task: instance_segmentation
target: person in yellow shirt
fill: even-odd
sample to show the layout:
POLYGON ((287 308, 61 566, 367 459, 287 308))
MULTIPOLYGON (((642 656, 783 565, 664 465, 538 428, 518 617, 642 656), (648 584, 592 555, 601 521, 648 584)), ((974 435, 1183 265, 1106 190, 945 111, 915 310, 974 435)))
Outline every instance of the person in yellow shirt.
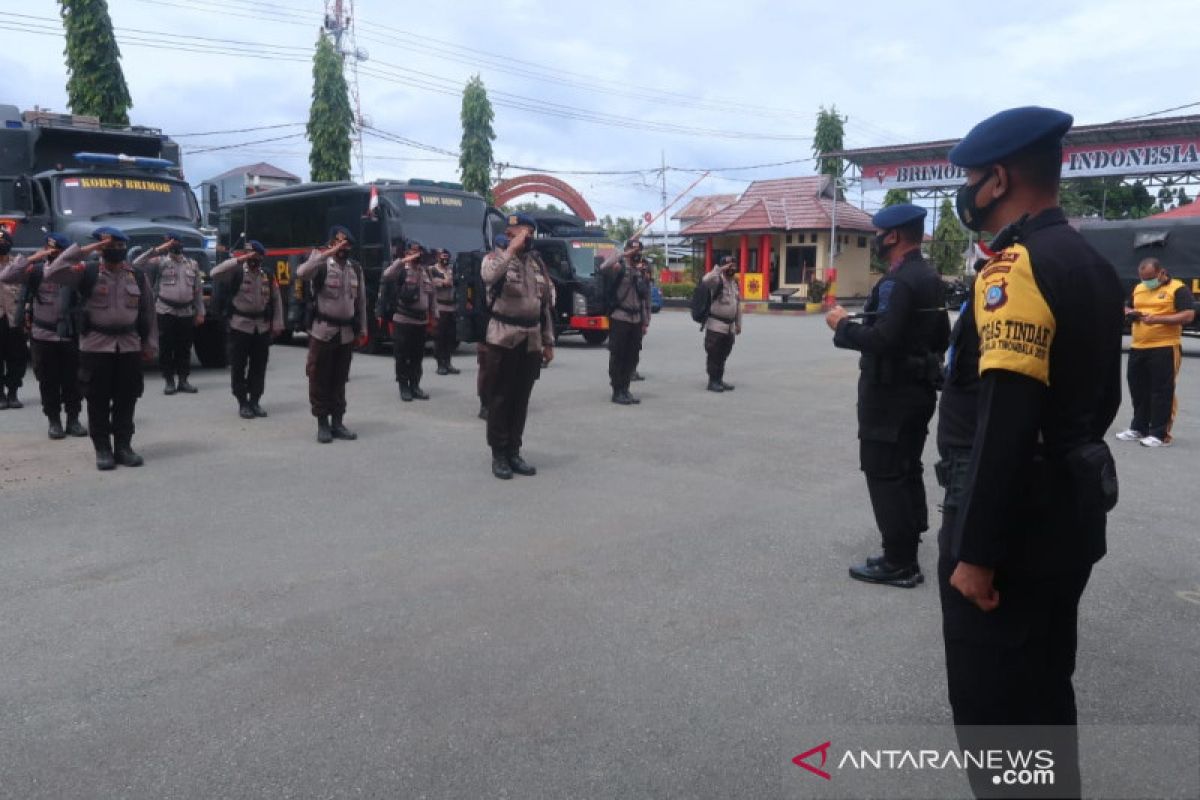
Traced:
POLYGON ((1117 434, 1116 438, 1123 441, 1138 441, 1146 447, 1166 447, 1172 443, 1171 429, 1177 408, 1175 385, 1181 359, 1182 328, 1195 318, 1194 301, 1191 291, 1183 282, 1172 278, 1156 258, 1147 258, 1140 263, 1138 271, 1140 282, 1133 290, 1125 313, 1132 323, 1132 341, 1127 370, 1127 377, 1133 408, 1133 418, 1129 429, 1117 434))

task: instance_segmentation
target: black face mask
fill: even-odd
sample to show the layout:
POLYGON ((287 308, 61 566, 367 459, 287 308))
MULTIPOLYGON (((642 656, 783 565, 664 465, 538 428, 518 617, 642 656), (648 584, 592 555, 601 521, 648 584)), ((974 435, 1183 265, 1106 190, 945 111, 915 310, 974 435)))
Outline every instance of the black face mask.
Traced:
POLYGON ((122 248, 106 248, 101 251, 102 259, 109 264, 118 264, 124 261, 126 257, 126 249, 122 248))
POLYGON ((4 256, 9 254, 12 248, 12 244, 8 242, 0 242, 0 256, 4 256))
POLYGON ((976 232, 982 232, 984 221, 990 212, 998 203, 999 199, 995 198, 983 208, 976 206, 976 198, 983 185, 993 175, 989 173, 976 183, 962 186, 956 193, 956 212, 963 225, 970 230, 976 232))
POLYGON ((876 235, 871 242, 871 253, 874 258, 883 261, 888 261, 887 255, 891 248, 884 244, 884 240, 887 235, 887 231, 876 235))
POLYGON ((247 264, 250 268, 255 269, 259 268, 262 262, 262 258, 256 258, 247 259, 247 264))
POLYGON ((174 255, 179 255, 183 253, 183 248, 181 244, 174 244, 168 248, 168 252, 174 255))

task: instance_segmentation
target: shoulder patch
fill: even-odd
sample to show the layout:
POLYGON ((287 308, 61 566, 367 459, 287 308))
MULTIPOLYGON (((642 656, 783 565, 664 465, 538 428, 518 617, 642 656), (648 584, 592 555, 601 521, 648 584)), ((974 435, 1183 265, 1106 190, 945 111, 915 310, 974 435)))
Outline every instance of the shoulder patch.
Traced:
POLYGON ((974 306, 977 328, 980 340, 980 374, 995 368, 1023 374, 1049 386, 1049 360, 1051 347, 1056 330, 1056 322, 1053 313, 1037 285, 1028 252, 1022 245, 1014 245, 1001 253, 981 271, 976 283, 974 306))
POLYGON ((886 279, 879 284, 878 304, 875 310, 880 313, 887 312, 890 302, 890 298, 895 286, 895 279, 886 279))

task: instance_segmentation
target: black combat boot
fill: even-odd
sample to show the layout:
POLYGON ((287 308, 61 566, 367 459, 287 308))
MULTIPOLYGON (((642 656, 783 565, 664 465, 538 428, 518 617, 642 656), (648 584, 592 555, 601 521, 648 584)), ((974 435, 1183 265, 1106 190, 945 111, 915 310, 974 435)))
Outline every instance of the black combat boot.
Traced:
POLYGON ((243 399, 239 401, 239 416, 244 419, 254 419, 255 415, 253 411, 250 402, 247 400, 243 399))
POLYGON ((632 374, 630 380, 635 382, 640 381, 644 381, 645 379, 636 369, 632 374))
POLYGON ((623 390, 619 389, 613 389, 612 394, 612 402, 621 405, 633 405, 634 402, 631 396, 623 390))
POLYGON ((445 363, 446 374, 451 375, 457 375, 461 373, 460 369, 455 368, 448 359, 445 363))
POLYGON ((7 400, 7 408, 12 409, 20 409, 24 407, 22 401, 19 400, 18 395, 18 389, 15 387, 8 389, 7 400))
POLYGON ((439 362, 437 367, 436 374, 440 376, 444 376, 450 374, 447 365, 443 362, 439 362))
POLYGON ((883 558, 869 558, 862 564, 850 567, 849 574, 851 578, 864 582, 882 584, 903 588, 913 588, 922 583, 924 578, 919 566, 915 561, 907 564, 894 564, 883 558))
POLYGON ((264 418, 268 416, 268 414, 266 410, 262 408, 257 399, 252 399, 249 404, 250 409, 254 416, 258 418, 264 418))
POLYGON ((109 471, 115 469, 116 463, 113 451, 110 445, 106 442, 96 443, 95 449, 97 469, 101 471, 109 471))
POLYGON ((507 457, 502 454, 498 454, 494 452, 492 462, 492 470, 494 477, 504 480, 511 480, 513 477, 513 470, 507 457))
POLYGON ((168 396, 176 394, 177 388, 174 376, 168 375, 164 377, 165 386, 164 384, 163 394, 168 396))
POLYGON ((352 441, 357 439, 357 434, 346 428, 343 422, 343 417, 340 415, 334 415, 330 430, 332 437, 338 439, 352 441))
POLYGON ((405 402, 412 402, 414 398, 414 394, 411 385, 406 381, 401 381, 399 384, 399 388, 401 400, 405 402))
POLYGON ((6 393, 0 390, 0 410, 8 409, 9 405, 6 393))
POLYGON ((178 388, 179 392, 190 394, 194 394, 198 392, 197 388, 188 381, 188 376, 184 375, 179 377, 178 388))
POLYGON ((52 440, 60 440, 66 438, 66 433, 63 428, 60 416, 56 414, 53 416, 48 416, 49 421, 48 432, 48 437, 52 440))
POLYGON ((88 434, 87 430, 81 423, 78 414, 68 414, 66 428, 66 434, 73 437, 86 437, 88 434))
POLYGON ((508 456, 507 462, 513 473, 524 476, 533 476, 537 474, 537 470, 522 459, 518 450, 508 456))
POLYGON ((707 390, 712 392, 721 393, 725 391, 724 386, 720 381, 710 379, 707 386, 707 390))
POLYGON ((318 416, 317 437, 317 441, 322 444, 327 443, 331 443, 333 439, 332 431, 330 426, 329 417, 325 415, 318 416))
POLYGON ((419 388, 419 384, 413 383, 410 388, 410 391, 413 398, 417 400, 429 400, 429 395, 419 388))
POLYGON ((143 465, 144 461, 143 457, 132 449, 131 444, 131 439, 122 437, 116 440, 115 455, 115 462, 120 465, 128 467, 139 467, 143 465))
POLYGON ((633 396, 627 388, 623 392, 624 397, 628 403, 633 405, 640 404, 640 398, 633 396))
POLYGON ((724 391, 732 391, 736 388, 734 385, 727 383, 722 380, 720 383, 724 391))
POLYGON ((486 421, 489 416, 489 409, 486 403, 483 403, 481 400, 480 409, 478 414, 478 418, 486 421))

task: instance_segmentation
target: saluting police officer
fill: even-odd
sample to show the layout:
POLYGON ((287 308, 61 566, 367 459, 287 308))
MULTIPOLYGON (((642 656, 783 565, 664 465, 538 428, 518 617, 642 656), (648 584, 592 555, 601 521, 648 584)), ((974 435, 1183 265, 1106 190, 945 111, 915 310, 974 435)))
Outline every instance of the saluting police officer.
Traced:
POLYGON ((133 262, 133 268, 144 270, 154 288, 159 335, 159 361, 164 383, 164 395, 173 395, 179 392, 194 394, 198 390, 188 381, 191 367, 191 355, 195 327, 204 325, 205 313, 202 292, 202 276, 196 261, 184 255, 182 242, 177 234, 169 233, 163 243, 140 254, 133 262))
MULTIPOLYGON (((1018 744, 1033 751, 1042 746, 1054 752, 1054 797, 1080 797, 1075 700, 1072 684, 1077 642, 1078 604, 1094 565, 1105 553, 1106 514, 1116 502, 1116 468, 1103 438, 1121 403, 1122 286, 1113 268, 1071 227, 1058 203, 1063 137, 1072 124, 1072 116, 1049 108, 1025 107, 1005 110, 980 123, 950 152, 950 162, 966 170, 966 183, 956 197, 959 217, 970 230, 995 232, 991 257, 976 278, 972 303, 951 363, 951 378, 942 402, 942 414, 956 420, 957 434, 938 442, 951 463, 940 543, 939 577, 950 701, 962 747, 1010 746, 996 726, 1048 726, 1022 729, 1018 744)), ((995 791, 989 774, 968 772, 977 795, 995 791)))
POLYGON ((90 434, 95 448, 97 469, 111 471, 117 464, 138 468, 144 459, 132 449, 135 407, 144 389, 142 359, 149 360, 155 356, 157 336, 154 302, 148 283, 126 260, 128 237, 119 229, 105 225, 91 234, 96 241, 83 247, 73 243, 46 270, 42 280, 74 288, 82 300, 83 319, 80 346, 79 381, 87 404, 90 434), (84 264, 78 259, 98 250, 102 264, 84 264))
POLYGON ((257 240, 249 240, 246 250, 218 264, 209 274, 215 286, 221 282, 220 292, 229 298, 226 310, 228 317, 228 343, 232 392, 239 404, 239 415, 244 419, 269 416, 259 402, 265 390, 265 375, 272 339, 284 332, 281 296, 275 278, 261 268, 266 252, 265 247, 257 240))
POLYGON ((393 351, 395 362, 395 374, 402 401, 428 400, 429 396, 420 387, 423 371, 424 349, 430 318, 436 319, 438 312, 434 287, 426 259, 426 251, 419 243, 410 242, 405 255, 392 263, 382 274, 382 283, 396 283, 396 300, 392 323, 393 351))
POLYGON ((858 390, 858 434, 860 442, 860 467, 864 473, 878 529, 882 536, 882 555, 849 568, 850 578, 912 589, 924 580, 917 558, 920 534, 929 528, 921 458, 933 412, 949 332, 943 281, 921 255, 926 210, 910 203, 886 207, 871 219, 877 231, 874 243, 876 255, 888 265, 888 271, 873 288, 865 308, 865 323, 852 322, 844 308, 836 305, 825 318, 834 335, 834 346, 862 352, 858 390))
POLYGON ((355 241, 349 230, 337 224, 330 230, 329 245, 325 250, 314 250, 307 261, 296 270, 297 279, 309 281, 315 292, 315 306, 309 334, 309 349, 306 368, 311 410, 318 423, 317 441, 328 444, 334 439, 353 440, 358 437, 343 424, 346 407, 345 393, 354 347, 366 345, 368 340, 364 279, 361 264, 349 256, 355 241))
POLYGON ((461 371, 452 365, 451 360, 457 342, 456 285, 451 251, 443 248, 438 250, 436 263, 429 269, 436 296, 437 320, 435 334, 435 355, 438 375, 458 375, 461 371))
POLYGON ((50 233, 43 248, 27 257, 19 256, 10 258, 0 274, 0 282, 6 286, 21 286, 30 311, 21 313, 27 318, 30 331, 30 344, 34 373, 38 383, 42 409, 48 420, 48 437, 53 440, 61 440, 67 436, 84 437, 88 432, 80 421, 82 398, 78 383, 79 363, 78 335, 72 317, 75 296, 74 289, 44 280, 47 263, 55 264, 72 242, 64 234, 50 233), (68 418, 65 430, 61 419, 64 409, 68 418))
POLYGON ((487 329, 485 357, 488 383, 486 393, 488 401, 487 440, 492 452, 492 473, 499 479, 511 479, 513 474, 534 475, 537 471, 520 456, 530 396, 543 364, 549 364, 554 356, 553 292, 550 278, 542 263, 531 254, 537 222, 524 213, 508 216, 506 234, 509 243, 503 248, 498 246, 484 258, 481 269, 483 281, 487 287, 490 318, 487 329))
POLYGON ((629 386, 637 369, 643 339, 647 332, 651 316, 650 305, 650 274, 642 253, 641 239, 632 239, 621 252, 615 252, 606 259, 597 270, 600 274, 609 273, 606 277, 613 285, 614 306, 610 313, 609 358, 609 373, 613 403, 624 405, 640 404, 640 399, 630 393, 629 386))
MULTIPOLYGON (((24 316, 20 301, 21 289, 16 283, 0 283, 0 410, 24 408, 17 394, 23 383, 28 357, 24 316)), ((10 255, 13 244, 12 238, 7 228, 0 225, 0 273, 13 262, 20 261, 19 271, 26 261, 20 255, 14 257, 10 255)))
POLYGON ((701 280, 710 292, 711 301, 707 317, 704 322, 706 361, 708 380, 707 390, 718 393, 733 391, 735 386, 724 381, 726 364, 738 335, 742 333, 742 312, 739 287, 735 276, 739 269, 737 261, 731 256, 723 256, 718 267, 707 274, 701 280))

